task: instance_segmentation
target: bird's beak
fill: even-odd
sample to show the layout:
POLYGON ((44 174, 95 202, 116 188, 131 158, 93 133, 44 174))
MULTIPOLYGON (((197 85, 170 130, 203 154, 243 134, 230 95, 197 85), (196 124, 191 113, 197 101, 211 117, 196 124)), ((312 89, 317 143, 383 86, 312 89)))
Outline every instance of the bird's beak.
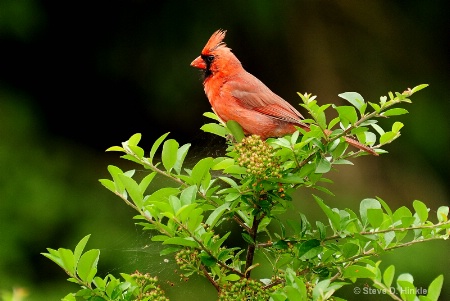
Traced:
POLYGON ((190 65, 193 67, 200 69, 205 69, 207 68, 206 64, 202 58, 200 57, 202 56, 198 56, 194 61, 192 61, 190 65))

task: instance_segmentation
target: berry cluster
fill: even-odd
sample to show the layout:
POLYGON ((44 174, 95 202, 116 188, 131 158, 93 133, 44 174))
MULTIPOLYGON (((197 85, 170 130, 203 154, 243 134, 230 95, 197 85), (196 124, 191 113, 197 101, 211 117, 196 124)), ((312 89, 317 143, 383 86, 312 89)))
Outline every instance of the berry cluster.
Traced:
POLYGON ((218 301, 223 301, 246 300, 269 300, 270 296, 268 291, 263 288, 263 283, 250 279, 243 278, 233 283, 231 282, 227 285, 223 287, 220 292, 218 301))
POLYGON ((281 178, 279 160, 274 155, 274 149, 257 135, 252 135, 245 138, 239 143, 235 145, 235 150, 238 154, 237 163, 241 166, 246 168, 248 173, 255 176, 256 178, 266 180, 270 178, 281 178))
POLYGON ((180 277, 185 277, 189 276, 194 272, 198 272, 199 258, 198 256, 199 254, 198 250, 186 248, 187 249, 183 249, 176 253, 175 258, 175 260, 181 271, 182 270, 190 273, 181 274, 180 277))
POLYGON ((165 295, 164 291, 157 285, 157 281, 158 281, 157 277, 152 277, 147 273, 143 274, 137 271, 130 275, 136 282, 139 288, 139 293, 135 300, 140 301, 167 301, 169 300, 165 295))

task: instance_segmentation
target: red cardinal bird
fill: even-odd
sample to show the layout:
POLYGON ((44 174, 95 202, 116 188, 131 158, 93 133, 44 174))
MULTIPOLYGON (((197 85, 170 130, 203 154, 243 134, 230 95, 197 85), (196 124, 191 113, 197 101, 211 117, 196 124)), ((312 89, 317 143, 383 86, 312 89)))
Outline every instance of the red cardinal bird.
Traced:
MULTIPOLYGON (((204 72, 204 90, 214 112, 224 121, 233 120, 239 123, 246 134, 257 134, 263 139, 270 137, 279 137, 296 131, 295 125, 309 131, 309 125, 302 122, 303 116, 289 103, 274 93, 263 83, 253 75, 244 70, 240 62, 223 41, 226 35, 226 30, 218 30, 212 35, 199 56, 190 65, 200 69, 204 72)), ((377 155, 372 149, 350 138, 345 137, 347 143, 372 154, 377 155)), ((332 131, 325 131, 329 135, 332 131)))

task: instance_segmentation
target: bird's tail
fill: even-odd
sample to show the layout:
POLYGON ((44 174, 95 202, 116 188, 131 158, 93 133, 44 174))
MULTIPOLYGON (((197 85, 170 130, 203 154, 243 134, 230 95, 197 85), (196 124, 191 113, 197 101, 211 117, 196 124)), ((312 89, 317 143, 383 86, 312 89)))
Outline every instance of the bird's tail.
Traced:
MULTIPOLYGON (((375 156, 379 156, 379 154, 377 153, 371 148, 351 138, 347 137, 345 137, 345 141, 352 146, 357 148, 363 151, 370 153, 370 154, 375 156)), ((329 130, 325 130, 325 134, 328 135, 329 135, 333 132, 329 130)))
POLYGON ((345 137, 345 141, 349 144, 361 150, 369 153, 375 156, 378 156, 378 153, 377 153, 371 148, 370 147, 363 144, 351 138, 347 137, 345 137))

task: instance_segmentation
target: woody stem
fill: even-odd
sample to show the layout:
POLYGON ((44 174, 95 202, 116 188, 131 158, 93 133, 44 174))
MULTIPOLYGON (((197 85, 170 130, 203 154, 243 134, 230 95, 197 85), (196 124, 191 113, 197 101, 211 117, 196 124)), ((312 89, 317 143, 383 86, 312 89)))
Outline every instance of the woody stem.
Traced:
POLYGON ((253 243, 249 243, 247 250, 246 262, 245 269, 245 276, 247 279, 250 278, 251 269, 249 269, 253 264, 254 255, 256 247, 257 230, 262 217, 258 218, 258 215, 255 215, 253 219, 253 223, 252 227, 249 232, 249 234, 251 237, 253 241, 253 243))

